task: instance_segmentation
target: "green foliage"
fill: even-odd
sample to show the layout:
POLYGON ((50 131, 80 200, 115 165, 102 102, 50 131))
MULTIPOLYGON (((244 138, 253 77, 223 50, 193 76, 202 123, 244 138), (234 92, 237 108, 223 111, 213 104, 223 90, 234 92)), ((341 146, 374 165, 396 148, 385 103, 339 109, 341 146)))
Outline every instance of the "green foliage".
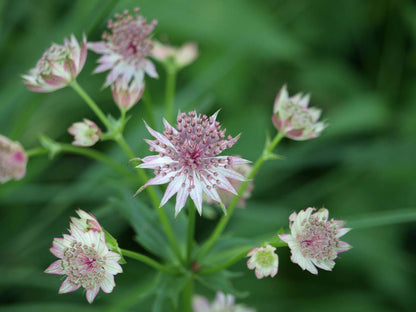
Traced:
MULTIPOLYGON (((333 272, 320 272, 318 277, 312 276, 291 262, 289 250, 279 247, 280 273, 273 279, 257 280, 242 260, 229 270, 245 272, 237 277, 226 271, 204 276, 198 274, 196 292, 212 298, 218 289, 241 295, 250 294, 240 301, 263 312, 280 310, 313 311, 386 311, 413 311, 415 306, 416 274, 414 263, 416 259, 414 210, 416 206, 415 127, 416 6, 410 1, 377 0, 363 1, 298 0, 294 1, 214 0, 209 1, 113 0, 66 1, 62 0, 6 0, 0 2, 1 25, 0 46, 0 133, 20 141, 27 149, 37 147, 40 133, 59 142, 71 142, 67 129, 73 122, 86 118, 99 122, 81 99, 68 88, 47 95, 30 93, 22 85, 20 75, 33 66, 51 41, 61 43, 64 37, 74 32, 78 38, 84 30, 91 41, 99 40, 107 19, 114 13, 139 5, 144 16, 160 20, 154 37, 179 45, 186 41, 197 41, 201 54, 199 59, 178 76, 175 104, 183 111, 195 108, 206 113, 222 108, 218 118, 232 135, 243 133, 232 152, 254 161, 262 152, 266 132, 275 133, 270 119, 274 97, 284 82, 292 93, 303 91, 312 93, 311 105, 322 108, 324 117, 330 124, 321 138, 306 142, 283 141, 277 151, 282 159, 268 161, 256 177, 254 193, 245 210, 236 210, 224 238, 202 261, 203 266, 219 264, 241 251, 242 247, 286 227, 290 212, 312 206, 326 206, 334 218, 351 220, 353 231, 344 238, 355 247, 340 257, 333 272)), ((30 161, 26 180, 0 185, 0 311, 168 311, 178 303, 179 293, 186 283, 185 277, 160 275, 155 278, 153 269, 130 260, 123 268, 126 273, 116 276, 116 287, 111 295, 99 295, 93 305, 89 306, 81 292, 57 296, 60 279, 41 273, 54 259, 48 250, 53 238, 66 231, 69 216, 78 208, 93 212, 123 248, 138 249, 139 245, 131 242, 133 235, 146 252, 154 254, 164 261, 173 259, 173 253, 154 211, 142 197, 131 199, 140 184, 132 178, 122 180, 104 165, 79 156, 59 154, 53 161, 38 157, 30 161)), ((104 112, 119 116, 108 89, 101 90, 104 75, 91 75, 97 56, 89 52, 86 66, 77 80, 94 98, 104 112)), ((142 157, 149 153, 142 138, 148 138, 143 126, 144 106, 139 104, 131 110, 132 117, 126 128, 126 137, 137 156, 142 157)), ((146 82, 155 105, 156 128, 160 129, 164 96, 163 88, 165 77, 159 67, 160 80, 146 82)), ((164 208, 184 253, 186 228, 183 212, 175 220, 172 205, 164 208)), ((108 141, 95 148, 108 154, 128 171, 134 173, 127 159, 108 141)), ((212 232, 215 221, 197 218, 196 241, 201 242, 212 232)))

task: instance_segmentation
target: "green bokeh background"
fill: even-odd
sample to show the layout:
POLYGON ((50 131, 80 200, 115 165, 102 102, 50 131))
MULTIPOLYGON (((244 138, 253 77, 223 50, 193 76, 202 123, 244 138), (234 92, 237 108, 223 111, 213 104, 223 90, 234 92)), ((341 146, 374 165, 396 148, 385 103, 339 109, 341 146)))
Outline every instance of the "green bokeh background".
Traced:
MULTIPOLYGON (((178 45, 188 41, 197 41, 200 51, 198 60, 179 74, 176 105, 184 111, 195 108, 207 114, 221 108, 219 119, 232 135, 243 133, 233 152, 253 161, 260 155, 267 133, 274 134, 271 118, 274 96, 285 82, 291 93, 303 91, 312 93, 312 105, 323 109, 323 117, 330 125, 319 139, 303 142, 285 140, 277 147, 284 160, 267 162, 255 179, 255 190, 245 209, 236 212, 227 231, 233 235, 245 237, 276 231, 287 224, 290 212, 312 206, 327 206, 332 217, 348 220, 356 229, 344 238, 355 247, 340 256, 333 272, 320 271, 318 277, 305 272, 289 260, 290 252, 279 248, 280 272, 274 279, 257 280, 252 272, 247 270, 243 260, 231 269, 243 273, 233 281, 237 289, 248 292, 248 296, 237 300, 260 311, 416 311, 416 224, 406 220, 416 210, 416 5, 413 1, 387 0, 293 0, 226 0, 195 1, 169 0, 116 1, 112 0, 1 0, 0 5, 0 133, 20 141, 28 149, 38 146, 38 136, 42 133, 62 142, 71 142, 66 130, 72 123, 85 117, 97 120, 79 97, 69 87, 47 95, 31 93, 22 86, 20 75, 33 66, 51 41, 61 43, 64 37, 73 33, 79 38, 84 30, 91 41, 99 40, 110 14, 138 6, 146 17, 159 20, 154 37, 178 45), (381 215, 388 222, 394 217, 404 221, 394 225, 371 226, 372 217, 381 215)), ((150 311, 152 297, 137 303, 139 295, 154 274, 153 270, 132 260, 124 267, 124 273, 116 277, 117 286, 111 295, 100 293, 93 305, 88 305, 81 291, 65 295, 56 295, 61 279, 41 272, 55 259, 48 250, 54 237, 60 236, 68 227, 69 217, 79 208, 94 212, 102 224, 127 248, 143 251, 132 239, 134 232, 109 201, 114 184, 124 184, 113 172, 102 165, 78 156, 64 155, 52 160, 40 156, 30 161, 26 179, 0 186, 0 311, 150 311)), ((97 56, 90 51, 85 68, 77 79, 107 113, 118 114, 108 89, 101 90, 104 75, 91 75, 97 56)), ((142 139, 149 136, 143 127, 144 108, 139 104, 131 111, 132 115, 127 131, 127 139, 139 157, 149 153, 142 139)), ((147 82, 157 107, 163 106, 165 75, 159 66, 160 79, 147 82)), ((128 161, 112 143, 99 143, 96 148, 110 154, 128 168, 128 161)), ((216 222, 198 218, 196 231, 198 240, 206 239, 216 222)), ((214 292, 201 287, 196 290, 212 299, 214 292)), ((156 108, 156 119, 161 120, 161 110, 156 108)))

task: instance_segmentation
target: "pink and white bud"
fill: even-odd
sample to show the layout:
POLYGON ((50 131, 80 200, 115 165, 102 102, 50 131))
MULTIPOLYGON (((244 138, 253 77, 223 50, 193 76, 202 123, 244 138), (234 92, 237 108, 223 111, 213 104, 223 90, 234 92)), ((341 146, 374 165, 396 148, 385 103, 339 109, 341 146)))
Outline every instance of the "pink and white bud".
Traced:
POLYGON ((18 142, 14 142, 4 136, 0 135, 0 183, 4 183, 10 180, 20 180, 25 176, 27 163, 28 158, 25 151, 22 146, 18 142))
POLYGON ((69 134, 74 135, 74 141, 71 143, 76 146, 90 147, 100 140, 101 136, 101 131, 99 127, 93 122, 85 118, 84 121, 74 123, 68 130, 69 134))
MULTIPOLYGON (((245 208, 246 204, 246 200, 251 197, 252 192, 254 188, 254 185, 252 181, 249 181, 247 186, 243 194, 241 194, 237 203, 236 207, 241 208, 245 208)), ((222 201, 225 206, 228 207, 236 196, 229 192, 221 190, 223 189, 218 189, 218 194, 222 201)), ((247 177, 249 173, 253 170, 251 165, 244 163, 246 164, 235 165, 231 168, 242 175, 242 176, 247 177)), ((236 180, 232 179, 228 179, 230 183, 234 188, 234 189, 238 191, 244 181, 236 180)), ((212 199, 204 195, 204 201, 209 205, 215 203, 212 199)))
POLYGON ((258 279, 262 279, 262 278, 267 276, 274 277, 278 272, 278 256, 275 252, 276 248, 269 245, 265 247, 258 247, 251 250, 247 255, 247 256, 251 258, 247 261, 247 265, 250 270, 255 270, 255 274, 258 279))
POLYGON ((292 262, 298 264, 303 270, 307 270, 313 274, 318 274, 317 267, 329 271, 331 271, 335 265, 335 260, 339 253, 347 251, 353 247, 347 243, 339 240, 340 238, 352 229, 344 227, 345 222, 340 220, 328 220, 328 210, 324 207, 314 213, 315 209, 310 207, 305 210, 301 210, 297 215, 296 211, 289 216, 289 226, 292 234, 283 234, 279 235, 280 239, 288 244, 292 254, 291 258, 292 262))
POLYGON ((77 227, 81 230, 85 232, 92 230, 92 231, 101 232, 103 231, 99 223, 95 217, 93 215, 82 210, 76 210, 77 213, 80 218, 71 217, 71 224, 77 227))
POLYGON ((88 48, 94 52, 102 55, 98 61, 101 64, 95 69, 94 73, 98 73, 110 70, 105 82, 104 87, 110 86, 119 78, 122 84, 126 86, 131 83, 137 84, 139 90, 143 84, 145 74, 153 78, 158 77, 154 64, 148 59, 153 48, 153 42, 150 38, 153 30, 157 23, 156 19, 148 24, 145 18, 138 14, 139 9, 135 7, 133 15, 127 10, 122 14, 115 14, 115 20, 108 20, 108 26, 109 32, 105 32, 102 37, 102 41, 88 43, 88 48))
POLYGON ((205 297, 198 295, 194 295, 192 302, 193 312, 220 312, 224 311, 229 312, 255 312, 255 310, 250 308, 245 307, 244 305, 236 304, 234 296, 229 294, 225 294, 222 292, 217 292, 214 302, 210 303, 205 297))
POLYGON ((145 88, 145 84, 139 85, 135 83, 130 83, 130 85, 126 85, 122 83, 120 79, 117 79, 111 86, 113 98, 118 107, 122 110, 127 111, 137 103, 141 98, 143 94, 145 88))
POLYGON ((202 214, 202 206, 203 194, 220 204, 226 214, 226 210, 217 191, 219 188, 237 196, 236 190, 228 179, 246 181, 245 177, 231 167, 250 162, 239 157, 225 156, 217 156, 226 149, 230 148, 236 143, 239 137, 225 136, 225 130, 221 129, 220 123, 216 120, 218 112, 210 117, 192 112, 178 114, 176 128, 173 127, 164 119, 165 132, 161 133, 155 131, 146 124, 148 130, 155 140, 145 140, 150 146, 150 150, 159 153, 155 155, 149 156, 139 160, 143 162, 138 168, 154 169, 155 176, 139 189, 136 194, 146 187, 152 185, 169 184, 161 201, 160 206, 164 205, 172 196, 176 194, 175 216, 177 215, 185 205, 188 197, 192 199, 199 213, 202 214))
POLYGON ((152 57, 158 61, 163 63, 167 63, 169 62, 173 63, 176 67, 181 68, 187 66, 192 63, 197 59, 198 55, 198 49, 197 44, 192 42, 184 44, 182 47, 175 47, 167 45, 162 44, 158 42, 155 42, 152 52, 152 57))
POLYGON ((274 126, 287 137, 297 141, 306 140, 318 137, 327 126, 324 122, 317 122, 321 114, 321 110, 314 108, 308 108, 310 96, 299 93, 291 97, 290 98, 285 84, 279 92, 275 100, 272 119, 274 126))
POLYGON ((65 87, 75 79, 81 71, 85 63, 87 55, 87 42, 84 34, 83 37, 82 42, 78 42, 74 35, 71 35, 70 40, 66 39, 64 41, 64 45, 60 45, 53 43, 50 48, 46 51, 37 63, 35 68, 31 69, 28 74, 22 76, 24 83, 29 90, 35 92, 51 92, 65 87))
MULTIPOLYGON (((111 293, 115 285, 114 276, 123 271, 119 263, 121 256, 117 253, 110 251, 106 245, 104 232, 95 230, 95 228, 86 231, 73 224, 71 224, 70 235, 64 233, 62 238, 55 238, 50 249, 51 253, 60 259, 52 263, 45 271, 45 273, 63 275, 67 275, 59 290, 59 294, 68 293, 76 290, 82 286, 86 291, 86 298, 89 303, 93 302, 100 289, 106 293, 111 293)), ((80 213, 81 218, 85 217, 84 213, 80 213)), ((98 227, 101 227, 97 221, 98 227)), ((96 221, 95 217, 91 217, 96 221)))

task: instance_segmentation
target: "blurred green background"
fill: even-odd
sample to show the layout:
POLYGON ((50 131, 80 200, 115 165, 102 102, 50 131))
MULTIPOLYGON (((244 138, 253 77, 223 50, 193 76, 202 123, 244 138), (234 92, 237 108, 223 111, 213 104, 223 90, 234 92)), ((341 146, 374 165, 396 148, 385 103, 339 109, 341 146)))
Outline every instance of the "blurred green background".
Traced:
MULTIPOLYGON (((107 20, 113 13, 139 6, 143 15, 159 21, 154 37, 178 45, 188 41, 197 41, 200 51, 198 60, 179 74, 176 105, 184 111, 194 108, 210 114, 221 107, 219 119, 232 135, 243 133, 233 152, 253 161, 260 155, 267 133, 275 133, 270 119, 275 94, 287 82, 290 94, 302 91, 312 93, 311 105, 323 108, 323 117, 330 125, 320 138, 305 142, 285 140, 277 147, 284 160, 268 162, 257 175, 254 193, 245 210, 237 210, 227 231, 236 236, 246 237, 276 231, 287 224, 290 212, 312 206, 327 207, 332 217, 348 220, 356 229, 344 238, 355 247, 340 256, 333 272, 320 271, 318 277, 303 271, 289 260, 290 254, 287 249, 279 249, 280 263, 279 273, 274 279, 257 280, 242 260, 231 269, 244 272, 233 281, 238 290, 250 293, 239 301, 260 311, 416 311, 416 223, 407 222, 416 208, 416 5, 414 1, 386 0, 291 0, 212 0, 208 1, 164 0, 121 1, 107 0, 1 0, 0 5, 0 133, 20 141, 27 149, 39 146, 38 136, 42 133, 62 142, 71 142, 66 130, 72 123, 85 117, 96 120, 91 111, 69 87, 47 95, 31 93, 24 88, 20 76, 35 64, 51 41, 62 43, 63 38, 73 33, 79 38, 84 30, 91 41, 99 40, 107 20), (401 221, 394 225, 384 225, 393 218, 401 221), (381 217, 376 223, 372 217, 381 217)), ((64 155, 51 160, 44 156, 31 159, 25 180, 0 185, 0 311, 150 311, 152 296, 138 302, 140 294, 154 275, 153 270, 132 260, 124 268, 124 273, 116 277, 117 286, 111 295, 99 294, 94 304, 88 305, 81 291, 57 296, 61 279, 41 272, 55 259, 48 250, 54 237, 60 236, 68 227, 69 217, 79 208, 94 212, 104 226, 120 240, 120 245, 126 248, 142 250, 133 240, 134 232, 108 199, 114 192, 113 184, 126 184, 131 195, 137 187, 120 180, 113 172, 102 165, 80 156, 64 155)), ((118 114, 108 89, 101 90, 105 75, 91 75, 98 56, 90 52, 86 65, 78 80, 106 112, 118 114)), ((148 136, 143 127, 144 109, 139 103, 131 112, 132 117, 127 130, 127 138, 138 157, 149 153, 142 139, 148 136)), ((163 106, 165 75, 159 66, 160 79, 147 82, 157 107, 163 106)), ((128 161, 112 143, 99 143, 96 148, 110 154, 128 168, 128 161)), ((216 220, 197 219, 197 238, 202 241, 212 230, 216 220)), ((196 291, 213 299, 214 292, 200 286, 196 291)), ((161 121, 161 112, 157 110, 155 117, 161 121)))

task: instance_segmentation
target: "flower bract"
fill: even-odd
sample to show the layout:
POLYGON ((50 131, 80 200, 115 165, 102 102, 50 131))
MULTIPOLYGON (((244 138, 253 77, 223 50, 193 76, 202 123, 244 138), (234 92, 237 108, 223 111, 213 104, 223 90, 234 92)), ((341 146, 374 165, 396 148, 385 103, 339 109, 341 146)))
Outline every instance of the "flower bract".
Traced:
POLYGON ((126 111, 133 107, 141 98, 143 94, 145 86, 144 83, 139 86, 135 83, 131 83, 128 85, 123 84, 120 79, 116 79, 116 80, 111 86, 113 98, 118 107, 122 110, 126 111))
POLYGON ((324 207, 314 213, 315 209, 310 207, 305 210, 301 210, 299 213, 293 212, 289 218, 289 226, 292 234, 283 234, 279 235, 280 239, 288 244, 292 254, 291 261, 297 264, 304 270, 308 270, 311 274, 318 274, 317 267, 329 271, 331 271, 335 265, 335 260, 339 253, 347 251, 352 247, 349 244, 340 240, 341 237, 351 230, 344 227, 345 222, 340 220, 328 220, 328 210, 324 207))
POLYGON ((151 56, 159 62, 168 64, 171 63, 174 67, 179 69, 189 65, 195 61, 198 56, 198 48, 196 43, 187 43, 180 47, 175 47, 157 42, 155 41, 151 56))

